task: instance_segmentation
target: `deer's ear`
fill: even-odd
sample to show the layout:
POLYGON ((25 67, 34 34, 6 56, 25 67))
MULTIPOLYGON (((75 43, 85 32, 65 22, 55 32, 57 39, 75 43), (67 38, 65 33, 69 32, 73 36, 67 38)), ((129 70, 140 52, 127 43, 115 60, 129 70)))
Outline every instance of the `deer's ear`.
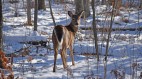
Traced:
POLYGON ((68 14, 71 18, 73 14, 71 11, 68 11, 68 14))
POLYGON ((80 17, 83 15, 84 11, 83 9, 78 15, 80 17))

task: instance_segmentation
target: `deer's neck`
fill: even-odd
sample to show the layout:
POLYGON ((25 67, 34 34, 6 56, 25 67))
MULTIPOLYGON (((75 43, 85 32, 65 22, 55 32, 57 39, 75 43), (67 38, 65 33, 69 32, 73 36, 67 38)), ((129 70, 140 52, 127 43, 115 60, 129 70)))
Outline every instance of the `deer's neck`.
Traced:
POLYGON ((74 25, 70 23, 70 24, 66 26, 68 30, 76 34, 76 33, 78 30, 78 26, 76 25, 74 25))

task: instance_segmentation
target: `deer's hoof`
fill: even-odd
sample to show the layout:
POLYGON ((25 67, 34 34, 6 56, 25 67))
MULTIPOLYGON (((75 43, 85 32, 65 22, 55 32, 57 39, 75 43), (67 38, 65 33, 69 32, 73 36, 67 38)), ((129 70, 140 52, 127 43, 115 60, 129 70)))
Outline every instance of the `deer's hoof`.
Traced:
POLYGON ((76 64, 72 63, 73 66, 76 66, 74 65, 76 64))
POLYGON ((56 72, 54 69, 53 72, 56 72))
POLYGON ((53 67, 53 72, 56 72, 56 67, 53 67))

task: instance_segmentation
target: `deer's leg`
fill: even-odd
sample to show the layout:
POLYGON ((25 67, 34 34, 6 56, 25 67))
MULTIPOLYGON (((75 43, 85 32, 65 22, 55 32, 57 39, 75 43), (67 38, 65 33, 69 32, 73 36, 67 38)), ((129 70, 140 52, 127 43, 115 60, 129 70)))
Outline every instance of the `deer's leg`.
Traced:
POLYGON ((65 61, 65 65, 67 68, 67 50, 66 52, 67 49, 64 50, 65 61))
POLYGON ((66 53, 65 55, 66 49, 64 48, 62 49, 60 54, 61 54, 62 61, 64 69, 67 67, 66 59, 66 55, 65 57, 66 53))
POLYGON ((70 55, 72 60, 72 65, 75 65, 74 60, 73 49, 73 47, 71 46, 69 47, 70 51, 70 55))
POLYGON ((56 48, 54 48, 54 63, 53 72, 57 71, 56 70, 56 62, 58 53, 58 49, 56 48))

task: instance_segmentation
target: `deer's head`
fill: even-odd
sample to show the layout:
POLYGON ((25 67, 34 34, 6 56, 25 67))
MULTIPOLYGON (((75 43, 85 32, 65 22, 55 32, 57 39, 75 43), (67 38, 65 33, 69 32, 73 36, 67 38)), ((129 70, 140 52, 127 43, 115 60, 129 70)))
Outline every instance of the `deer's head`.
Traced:
POLYGON ((68 11, 68 14, 71 18, 71 25, 76 26, 78 26, 80 23, 80 19, 82 15, 84 12, 84 11, 79 12, 81 13, 75 14, 74 14, 70 11, 68 11))

